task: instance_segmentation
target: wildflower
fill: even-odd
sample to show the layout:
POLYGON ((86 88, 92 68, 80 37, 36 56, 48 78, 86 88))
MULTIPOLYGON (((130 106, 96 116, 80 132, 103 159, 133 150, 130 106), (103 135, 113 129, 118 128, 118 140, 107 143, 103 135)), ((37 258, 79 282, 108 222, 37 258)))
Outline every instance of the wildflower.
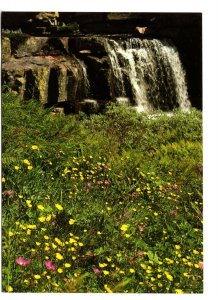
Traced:
POLYGON ((30 164, 29 160, 25 159, 24 161, 23 159, 23 163, 27 165, 31 165, 30 164))
POLYGON ((195 250, 193 250, 193 254, 199 254, 199 251, 195 250))
POLYGON ((142 264, 139 265, 144 269, 146 269, 146 265, 142 263, 142 264))
POLYGON ((41 277, 41 276, 37 274, 35 275, 34 276, 35 279, 40 279, 41 277))
POLYGON ((106 256, 106 260, 109 262, 113 261, 112 260, 111 258, 107 257, 106 256))
POLYGON ((85 245, 81 242, 78 243, 80 247, 84 246, 85 245))
POLYGON ((158 213, 156 212, 154 212, 154 216, 158 216, 158 213))
POLYGON ((125 237, 128 238, 132 235, 129 234, 125 234, 125 237))
POLYGON ((49 270, 55 270, 56 268, 55 264, 53 262, 49 260, 47 261, 45 261, 45 267, 49 270))
POLYGON ((175 289, 176 294, 183 294, 184 292, 180 289, 175 289))
POLYGON ((31 149, 34 150, 38 150, 39 149, 38 146, 34 145, 32 145, 31 149))
POLYGON ((97 231, 97 234, 99 235, 103 234, 99 231, 97 231))
POLYGON ((173 276, 171 275, 167 272, 165 272, 165 274, 167 278, 169 281, 173 281, 173 276))
POLYGON ((88 182, 86 183, 87 187, 91 188, 92 187, 92 183, 90 182, 88 182))
POLYGON ((45 235, 44 238, 45 240, 49 240, 49 236, 45 235))
POLYGON ((178 214, 177 210, 172 210, 170 213, 171 216, 176 217, 178 214))
POLYGON ((25 266, 24 267, 28 265, 29 263, 30 265, 31 260, 29 259, 25 260, 23 257, 19 257, 16 261, 17 264, 21 266, 25 266))
POLYGON ((55 207, 59 210, 63 210, 63 207, 59 204, 55 204, 55 207))
POLYGON ((129 226, 130 225, 123 224, 120 229, 125 232, 126 230, 127 232, 127 230, 129 226))
POLYGON ((179 245, 175 245, 175 247, 177 250, 181 249, 181 246, 179 245))
POLYGON ((45 222, 46 218, 43 216, 42 216, 37 219, 41 222, 45 222))
POLYGON ((2 183, 5 183, 6 181, 6 180, 3 176, 2 178, 2 183))
POLYGON ((140 224, 138 227, 139 231, 143 231, 144 230, 144 226, 140 226, 140 224))
POLYGON ((97 274, 101 272, 99 269, 95 268, 92 269, 95 274, 97 274))
POLYGON ((50 214, 46 216, 46 221, 49 222, 50 221, 52 216, 50 215, 52 214, 50 214))
POLYGON ((131 268, 129 270, 130 273, 135 273, 135 270, 131 268))
POLYGON ((34 168, 32 166, 28 166, 27 168, 28 170, 32 170, 34 168))
POLYGON ((98 186, 99 185, 103 184, 103 181, 99 180, 100 181, 97 181, 98 186))
POLYGON ((70 226, 71 225, 73 225, 76 221, 77 220, 71 219, 69 221, 70 226))
POLYGON ((130 215, 128 211, 126 211, 125 213, 124 211, 124 216, 126 217, 130 217, 128 216, 130 215))
POLYGON ((67 268, 70 268, 71 266, 71 264, 67 263, 66 262, 64 266, 67 268))
POLYGON ((58 267, 57 272, 61 274, 62 272, 63 274, 63 269, 59 268, 58 267))
POLYGON ((163 284, 162 283, 158 283, 158 287, 161 287, 159 288, 163 287, 163 284))
POLYGON ((26 203, 29 208, 31 208, 32 207, 31 200, 26 200, 26 203))
POLYGON ((38 206, 37 204, 37 208, 40 210, 44 210, 45 209, 43 205, 39 204, 38 206))
POLYGON ((8 190, 8 192, 7 190, 5 194, 9 197, 9 198, 14 196, 14 191, 12 190, 8 190))
POLYGON ((107 284, 104 285, 105 290, 109 293, 113 293, 111 289, 109 288, 107 284))
POLYGON ((63 260, 63 256, 59 253, 56 253, 56 258, 59 260, 63 260))
POLYGON ((7 292, 13 292, 13 287, 12 287, 9 285, 7 285, 5 289, 6 289, 7 292))
POLYGON ((109 273, 109 271, 105 270, 103 270, 104 275, 108 275, 109 273))
POLYGON ((103 268, 107 266, 107 264, 105 263, 99 263, 99 267, 103 268))
POLYGON ((108 185, 112 184, 111 183, 110 180, 105 180, 105 184, 108 185))
POLYGON ((9 231, 8 236, 9 234, 9 237, 13 236, 15 234, 13 232, 9 231))
POLYGON ((199 268, 202 269, 203 269, 203 262, 199 262, 199 268))
POLYGON ((76 260, 76 256, 72 256, 72 260, 76 260))

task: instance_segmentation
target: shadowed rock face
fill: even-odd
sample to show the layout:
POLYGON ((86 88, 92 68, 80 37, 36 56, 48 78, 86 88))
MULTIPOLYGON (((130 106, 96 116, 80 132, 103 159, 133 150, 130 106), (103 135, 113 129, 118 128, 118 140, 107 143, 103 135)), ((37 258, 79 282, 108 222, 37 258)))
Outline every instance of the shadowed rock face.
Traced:
POLYGON ((101 103, 112 100, 113 96, 109 85, 110 71, 108 54, 105 49, 104 38, 122 39, 137 37, 141 39, 148 38, 168 39, 172 40, 178 50, 187 75, 188 91, 192 105, 201 108, 202 87, 202 75, 201 14, 195 13, 96 13, 86 13, 82 12, 72 13, 65 12, 55 13, 25 12, 2 12, 2 19, 3 36, 2 41, 3 54, 2 59, 2 82, 10 85, 14 91, 25 99, 35 98, 44 103, 54 104, 69 101, 74 112, 80 100, 88 98, 97 100, 101 103), (85 83, 89 77, 89 93, 85 83), (18 29, 19 33, 10 32, 18 29))

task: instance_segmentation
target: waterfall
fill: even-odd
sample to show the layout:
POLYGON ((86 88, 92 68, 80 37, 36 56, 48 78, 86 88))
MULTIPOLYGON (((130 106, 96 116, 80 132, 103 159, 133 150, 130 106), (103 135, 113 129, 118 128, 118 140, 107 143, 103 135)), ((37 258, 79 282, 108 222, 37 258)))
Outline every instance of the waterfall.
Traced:
POLYGON ((124 97, 130 99, 131 103, 139 111, 145 111, 150 112, 155 109, 159 109, 167 111, 171 110, 176 107, 180 107, 184 110, 188 110, 191 105, 188 99, 187 87, 186 83, 185 74, 176 48, 168 43, 155 39, 147 39, 131 38, 126 41, 105 39, 105 46, 109 57, 111 70, 111 76, 110 81, 111 93, 114 98, 124 97))

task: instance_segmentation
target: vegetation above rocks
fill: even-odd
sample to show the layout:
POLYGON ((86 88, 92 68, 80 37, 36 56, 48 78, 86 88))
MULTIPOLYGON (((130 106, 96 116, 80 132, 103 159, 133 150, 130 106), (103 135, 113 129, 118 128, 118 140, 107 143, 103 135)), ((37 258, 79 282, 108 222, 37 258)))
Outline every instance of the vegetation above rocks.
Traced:
POLYGON ((66 116, 51 113, 51 109, 46 110, 36 101, 22 102, 10 93, 5 93, 2 100, 2 225, 2 254, 3 290, 10 292, 126 292, 143 293, 203 293, 202 275, 203 263, 202 216, 202 113, 194 109, 187 113, 175 111, 173 116, 169 117, 161 113, 159 117, 153 118, 145 114, 137 114, 134 110, 111 104, 104 114, 88 116, 83 114, 66 116))

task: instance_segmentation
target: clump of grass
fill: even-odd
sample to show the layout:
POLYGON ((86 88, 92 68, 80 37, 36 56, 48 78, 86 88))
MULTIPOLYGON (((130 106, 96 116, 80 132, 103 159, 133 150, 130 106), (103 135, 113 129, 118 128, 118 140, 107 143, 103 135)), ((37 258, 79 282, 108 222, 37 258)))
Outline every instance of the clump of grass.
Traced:
POLYGON ((108 108, 105 114, 91 117, 52 115, 35 101, 24 103, 8 93, 3 96, 2 143, 3 147, 2 166, 2 233, 3 290, 10 292, 85 292, 183 293, 202 293, 203 244, 202 239, 202 202, 201 113, 193 109, 188 115, 178 111, 169 119, 164 114, 154 120, 145 114, 141 115, 119 106, 113 105, 108 108))

